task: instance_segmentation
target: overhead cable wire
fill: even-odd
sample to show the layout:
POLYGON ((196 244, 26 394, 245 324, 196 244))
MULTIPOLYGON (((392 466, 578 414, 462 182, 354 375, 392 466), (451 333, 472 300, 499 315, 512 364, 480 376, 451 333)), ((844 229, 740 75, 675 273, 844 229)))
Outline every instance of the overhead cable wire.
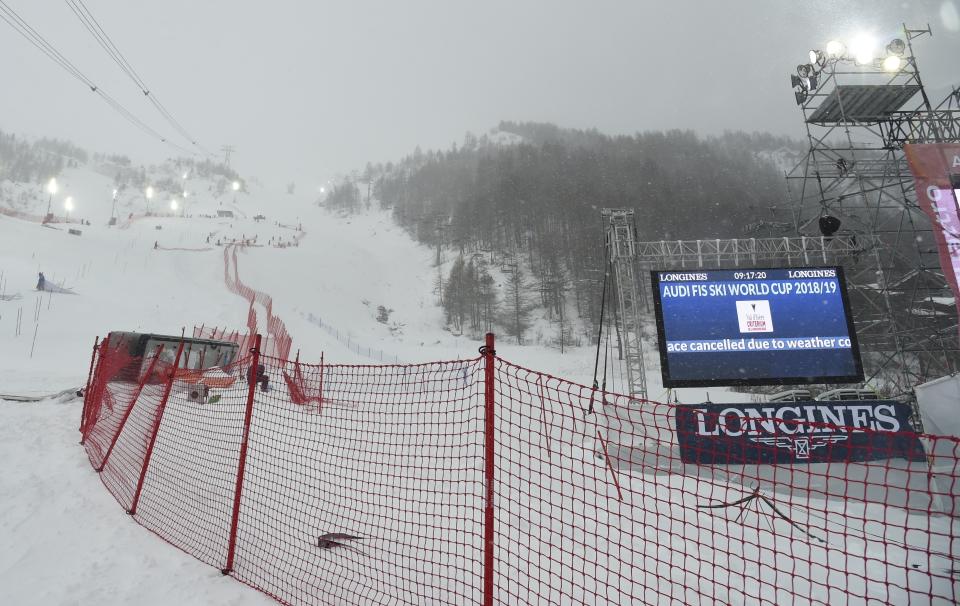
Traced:
POLYGON ((189 154, 194 153, 172 142, 145 123, 97 85, 32 27, 15 11, 4 1, 0 0, 0 17, 17 32, 48 57, 71 75, 82 83, 103 100, 116 112, 129 122, 149 135, 182 152, 189 154))
POLYGON ((166 108, 152 91, 130 62, 123 54, 106 31, 93 15, 82 0, 64 0, 92 36, 117 65, 134 83, 147 99, 167 122, 183 137, 192 145, 203 151, 205 155, 211 156, 166 108))

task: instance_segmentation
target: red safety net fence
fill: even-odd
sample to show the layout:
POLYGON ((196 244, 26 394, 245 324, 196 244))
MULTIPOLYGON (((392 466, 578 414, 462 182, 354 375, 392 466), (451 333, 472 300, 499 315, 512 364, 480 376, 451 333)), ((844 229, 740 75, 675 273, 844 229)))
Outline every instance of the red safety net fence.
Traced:
MULTIPOLYGON (((258 353, 255 340, 251 352, 228 367, 207 371, 234 379, 198 397, 197 378, 178 371, 180 355, 137 359, 104 343, 96 347, 81 423, 83 445, 106 487, 137 522, 198 559, 287 604, 481 604, 902 603, 955 604, 960 593, 959 442, 951 437, 920 436, 926 456, 909 462, 899 451, 872 453, 878 460, 856 463, 749 465, 691 465, 680 458, 675 422, 680 407, 607 393, 517 366, 497 357, 490 345, 474 359, 411 365, 367 366, 301 363, 258 353)), ((812 436, 818 424, 795 422, 812 436)))
POLYGON ((239 276, 238 267, 237 252, 241 245, 229 244, 224 249, 224 281, 230 291, 244 298, 248 303, 247 332, 230 331, 224 327, 194 327, 193 337, 232 341, 239 344, 242 351, 250 349, 252 336, 260 332, 265 333, 261 347, 264 353, 281 358, 289 357, 292 346, 292 340, 283 321, 273 313, 273 301, 270 295, 254 289, 243 283, 239 276), (257 312, 257 305, 264 311, 262 323, 257 312))

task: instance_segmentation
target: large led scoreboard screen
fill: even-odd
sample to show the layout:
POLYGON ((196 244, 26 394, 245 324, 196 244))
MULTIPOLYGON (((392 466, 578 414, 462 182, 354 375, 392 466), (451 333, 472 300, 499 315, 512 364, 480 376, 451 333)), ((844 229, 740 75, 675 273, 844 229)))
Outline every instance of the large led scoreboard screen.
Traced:
POLYGON ((839 267, 806 267, 800 268, 674 271, 653 271, 652 278, 664 387, 679 387, 723 385, 764 385, 806 383, 850 383, 863 381, 863 372, 842 271, 839 267))

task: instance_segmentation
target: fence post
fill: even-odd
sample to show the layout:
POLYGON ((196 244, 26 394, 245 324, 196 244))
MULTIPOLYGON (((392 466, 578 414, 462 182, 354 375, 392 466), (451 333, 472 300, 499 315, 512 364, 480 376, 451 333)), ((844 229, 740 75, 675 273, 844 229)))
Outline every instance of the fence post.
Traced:
MULTIPOLYGON (((321 352, 320 371, 319 394, 318 413, 322 412, 323 398, 323 388, 325 368, 324 359, 324 351, 321 352)), ((298 353, 298 359, 299 357, 299 351, 298 353)))
POLYGON ((128 515, 135 515, 139 500, 159 429, 165 409, 172 387, 184 345, 183 339, 181 339, 177 351, 173 365, 170 370, 170 374, 159 406, 152 430, 152 435, 145 456, 134 497, 128 515))
POLYGON ((226 565, 221 571, 224 575, 230 574, 233 570, 242 489, 248 445, 249 434, 252 416, 253 403, 257 381, 261 341, 261 334, 255 334, 254 346, 251 350, 252 356, 250 369, 248 373, 248 391, 243 432, 240 449, 233 508, 227 560, 226 565))
POLYGON ((93 370, 95 362, 97 359, 99 340, 99 336, 97 336, 94 343, 89 370, 88 371, 88 378, 85 385, 83 393, 84 398, 83 403, 80 427, 81 437, 81 446, 84 442, 85 428, 87 421, 89 393, 93 374, 93 370))
POLYGON ((484 537, 484 577, 483 600, 484 606, 492 606, 494 602, 494 540, 495 536, 494 527, 494 519, 495 423, 494 391, 495 387, 495 362, 494 333, 487 333, 485 345, 480 350, 485 360, 485 385, 484 389, 485 401, 485 486, 484 537))
POLYGON ((123 430, 127 421, 133 410, 139 398, 146 383, 152 375, 156 364, 162 353, 164 346, 160 345, 144 376, 141 378, 134 396, 131 401, 131 403, 123 417, 116 433, 112 439, 111 443, 100 465, 96 470, 99 474, 103 471, 119 437, 123 430))

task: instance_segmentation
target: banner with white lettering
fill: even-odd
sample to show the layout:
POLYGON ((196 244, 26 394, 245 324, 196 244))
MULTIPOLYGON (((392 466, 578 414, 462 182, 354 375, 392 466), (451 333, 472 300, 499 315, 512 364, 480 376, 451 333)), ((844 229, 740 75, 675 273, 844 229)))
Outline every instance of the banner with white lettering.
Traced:
POLYGON ((698 464, 796 464, 832 462, 856 462, 896 458, 912 461, 925 461, 925 453, 917 435, 909 425, 910 409, 908 405, 893 401, 874 400, 870 401, 761 403, 757 404, 711 404, 678 406, 676 417, 676 426, 682 462, 698 464))
POLYGON ((914 177, 917 200, 919 205, 931 220, 942 269, 954 295, 955 302, 960 313, 960 144, 906 144, 904 150, 911 171, 914 177))

